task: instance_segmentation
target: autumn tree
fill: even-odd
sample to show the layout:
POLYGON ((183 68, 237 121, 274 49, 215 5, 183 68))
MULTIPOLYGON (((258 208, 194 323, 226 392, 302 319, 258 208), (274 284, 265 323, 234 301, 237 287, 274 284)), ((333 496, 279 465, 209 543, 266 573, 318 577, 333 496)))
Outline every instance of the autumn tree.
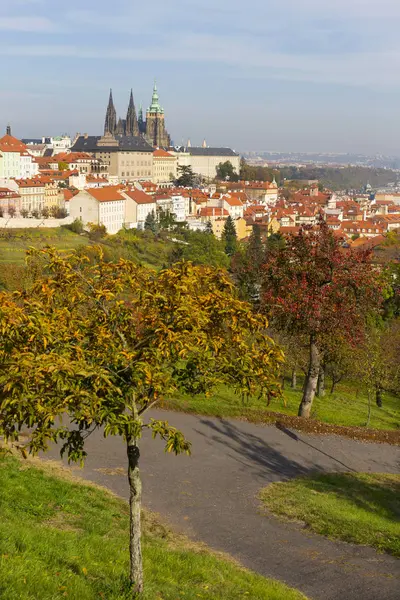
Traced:
POLYGON ((33 453, 46 450, 49 442, 61 442, 61 454, 67 454, 69 461, 83 461, 86 455, 85 440, 92 431, 101 428, 105 436, 120 436, 126 444, 130 501, 130 577, 134 597, 143 590, 140 513, 142 488, 139 466, 141 436, 145 429, 165 441, 165 451, 176 453, 190 452, 190 442, 168 422, 146 417, 147 411, 178 391, 209 394, 217 384, 226 383, 242 396, 257 393, 266 400, 280 392, 277 378, 282 357, 279 348, 264 334, 268 324, 264 316, 253 314, 250 305, 237 299, 233 285, 225 271, 184 262, 158 272, 121 259, 118 263, 103 261, 100 248, 96 262, 83 254, 61 254, 52 249, 29 251, 30 260, 41 262, 41 275, 27 292, 0 293, 0 430, 7 440, 16 440, 20 431, 29 427, 31 434, 22 451, 33 453))
POLYGON ((332 336, 341 336, 350 343, 356 343, 364 337, 367 314, 379 310, 382 299, 381 279, 369 261, 369 253, 344 249, 334 233, 328 229, 325 223, 321 223, 316 230, 302 229, 298 236, 290 236, 285 247, 268 253, 263 270, 262 308, 271 319, 273 327, 296 334, 307 336, 309 351, 308 370, 301 403, 299 409, 299 416, 309 417, 316 391, 318 378, 323 358, 324 343, 332 336))

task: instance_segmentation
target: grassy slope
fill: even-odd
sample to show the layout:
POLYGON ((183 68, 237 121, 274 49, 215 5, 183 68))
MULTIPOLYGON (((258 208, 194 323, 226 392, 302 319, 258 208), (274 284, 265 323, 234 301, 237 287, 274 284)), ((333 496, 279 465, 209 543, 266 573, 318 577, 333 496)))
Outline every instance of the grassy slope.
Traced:
POLYGON ((400 476, 383 474, 347 474, 326 474, 300 478, 287 482, 273 483, 262 491, 261 498, 268 509, 279 515, 304 522, 317 533, 355 543, 372 546, 400 557, 400 476))
MULTIPOLYGON (((127 579, 128 567, 128 524, 127 505, 104 490, 59 478, 43 470, 9 457, 0 460, 0 597, 4 600, 55 600, 67 597, 78 600, 105 598, 109 600, 122 600, 131 598, 127 579)), ((145 519, 144 560, 146 590, 142 600, 194 600, 198 598, 228 600, 248 598, 263 600, 300 600, 304 596, 279 583, 265 579, 213 554, 181 537, 174 536, 148 514, 145 519)))
POLYGON ((72 250, 88 244, 88 239, 64 228, 34 228, 30 229, 0 229, 0 263, 23 265, 26 251, 29 247, 43 247, 47 245, 53 246, 60 250, 72 250))
MULTIPOLYGON (((238 417, 243 416, 254 420, 267 421, 273 411, 296 416, 301 397, 301 381, 298 390, 293 392, 287 385, 284 391, 285 404, 282 399, 272 401, 268 408, 265 402, 254 398, 244 402, 231 389, 224 387, 219 388, 211 397, 207 398, 203 395, 192 397, 183 395, 175 398, 167 403, 168 407, 189 412, 224 417, 238 417)), ((324 422, 333 424, 351 426, 362 426, 366 424, 368 409, 366 394, 357 391, 357 385, 346 383, 337 387, 337 391, 332 395, 328 392, 324 398, 316 398, 314 403, 312 416, 324 422)), ((372 406, 370 428, 396 430, 400 427, 400 399, 385 395, 383 408, 378 408, 374 402, 372 406)))

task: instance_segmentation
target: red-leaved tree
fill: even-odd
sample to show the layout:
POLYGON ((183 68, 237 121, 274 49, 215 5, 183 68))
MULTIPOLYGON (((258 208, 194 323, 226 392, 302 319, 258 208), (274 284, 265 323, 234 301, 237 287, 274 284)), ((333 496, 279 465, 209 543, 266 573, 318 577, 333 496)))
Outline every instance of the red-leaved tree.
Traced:
POLYGON ((285 247, 269 253, 263 267, 262 310, 269 315, 272 324, 275 328, 295 334, 306 335, 309 343, 309 365, 301 403, 299 409, 299 416, 309 417, 315 395, 324 348, 329 344, 329 340, 339 336, 354 345, 364 337, 367 316, 378 311, 381 305, 383 282, 381 275, 370 262, 369 252, 354 251, 342 247, 342 241, 335 236, 325 223, 321 223, 316 229, 302 229, 298 236, 290 236, 285 247))

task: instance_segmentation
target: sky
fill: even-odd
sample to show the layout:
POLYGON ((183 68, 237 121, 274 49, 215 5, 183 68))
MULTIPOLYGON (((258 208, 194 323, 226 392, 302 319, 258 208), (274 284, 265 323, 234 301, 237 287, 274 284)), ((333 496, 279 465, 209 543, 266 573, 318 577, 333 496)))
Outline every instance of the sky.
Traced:
POLYGON ((125 117, 131 87, 138 107, 142 102, 144 109, 150 104, 153 82, 156 77, 161 103, 165 109, 167 127, 176 145, 190 141, 199 146, 205 138, 208 145, 229 146, 239 151, 353 152, 400 155, 400 4, 397 0, 153 0, 144 3, 133 0, 69 0, 65 2, 50 0, 0 0, 0 58, 3 76, 0 88, 0 130, 10 122, 14 136, 37 137, 79 132, 99 135, 103 132, 105 111, 111 86, 118 115, 125 117))

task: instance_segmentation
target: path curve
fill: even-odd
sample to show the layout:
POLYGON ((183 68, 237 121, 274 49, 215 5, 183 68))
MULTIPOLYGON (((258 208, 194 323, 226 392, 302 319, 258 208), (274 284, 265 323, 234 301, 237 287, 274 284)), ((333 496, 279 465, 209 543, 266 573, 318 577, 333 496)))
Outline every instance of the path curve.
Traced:
MULTIPOLYGON (((228 552, 246 566, 263 575, 278 579, 302 591, 312 600, 398 600, 400 587, 400 561, 388 555, 376 553, 373 549, 330 540, 306 532, 297 526, 263 515, 257 494, 268 483, 315 471, 354 471, 395 473, 400 471, 400 448, 383 444, 371 444, 333 436, 320 437, 229 419, 220 419, 163 411, 152 411, 151 417, 166 420, 183 431, 192 444, 192 457, 163 454, 162 444, 146 435, 142 442, 143 501, 145 506, 161 514, 174 528, 208 544, 212 548, 228 552)), ((104 439, 99 431, 87 439, 88 458, 82 473, 84 477, 107 487, 124 498, 128 497, 127 481, 121 470, 127 469, 124 444, 117 438, 104 439)), ((57 448, 50 450, 52 458, 57 457, 57 448)))

